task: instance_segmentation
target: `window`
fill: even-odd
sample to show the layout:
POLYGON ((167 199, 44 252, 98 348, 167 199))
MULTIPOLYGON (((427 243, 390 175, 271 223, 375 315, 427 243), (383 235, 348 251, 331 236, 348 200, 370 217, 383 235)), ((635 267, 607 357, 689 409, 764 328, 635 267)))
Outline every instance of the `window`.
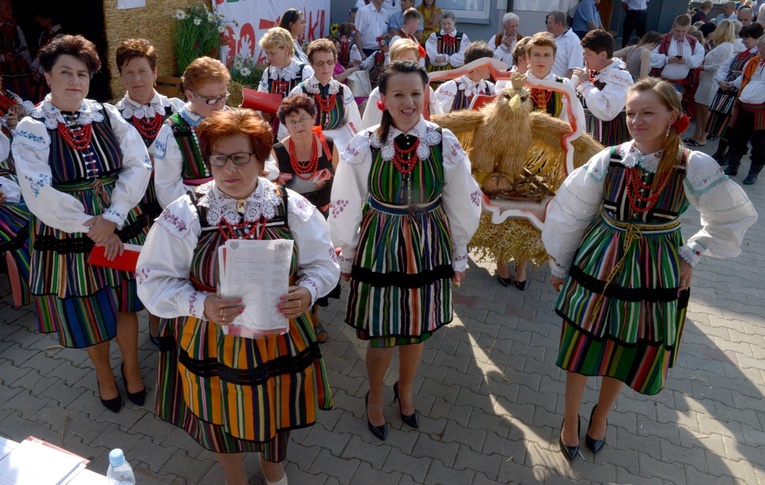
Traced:
POLYGON ((437 0, 436 5, 444 11, 448 10, 454 13, 458 21, 461 19, 490 19, 490 8, 491 0, 437 0))

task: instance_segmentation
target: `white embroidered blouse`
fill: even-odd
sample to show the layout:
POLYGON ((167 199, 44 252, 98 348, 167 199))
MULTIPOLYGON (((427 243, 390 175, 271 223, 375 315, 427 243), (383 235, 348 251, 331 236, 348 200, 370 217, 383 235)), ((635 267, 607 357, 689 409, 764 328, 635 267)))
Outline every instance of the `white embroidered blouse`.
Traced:
POLYGON ((444 83, 439 86, 436 91, 436 97, 442 112, 448 112, 452 111, 454 101, 459 91, 463 91, 467 97, 471 98, 479 94, 483 94, 491 96, 495 95, 495 85, 490 81, 482 79, 476 82, 472 81, 466 74, 456 79, 451 80, 444 83))
MULTIPOLYGON (((153 118, 158 114, 165 116, 166 108, 170 107, 172 112, 176 113, 184 106, 184 102, 177 98, 170 98, 154 91, 154 95, 150 102, 146 104, 141 104, 133 100, 126 91, 124 96, 115 106, 121 113, 126 120, 134 116, 138 119, 153 118)), ((148 147, 149 154, 153 156, 154 152, 154 143, 148 147)))
MULTIPOLYGON (((87 232, 85 222, 94 216, 86 213, 83 204, 71 195, 56 189, 52 186, 52 172, 48 161, 51 142, 47 129, 56 129, 58 122, 64 122, 63 113, 50 102, 50 94, 32 112, 32 116, 25 117, 19 122, 12 145, 12 150, 21 191, 29 210, 48 226, 68 233, 87 232)), ((111 195, 111 205, 103 212, 103 218, 122 227, 128 214, 142 199, 151 175, 151 162, 144 144, 137 130, 125 121, 114 106, 85 99, 79 110, 79 123, 83 125, 103 121, 102 106, 109 117, 111 127, 123 153, 123 166, 111 195)))
POLYGON ((602 121, 610 121, 617 117, 625 108, 628 89, 634 82, 631 74, 626 70, 626 66, 621 60, 613 59, 609 65, 594 76, 594 80, 605 84, 602 90, 598 88, 587 79, 573 80, 577 90, 585 100, 587 108, 595 117, 602 121))
MULTIPOLYGON (((202 232, 198 214, 189 197, 185 195, 170 204, 152 226, 137 264, 136 275, 139 298, 151 313, 166 318, 193 316, 204 320, 204 299, 212 293, 196 290, 188 279, 192 258, 202 232)), ((305 198, 288 188, 287 220, 290 230, 298 249, 298 267, 296 285, 305 287, 310 293, 313 301, 327 294, 336 286, 340 275, 335 252, 330 239, 328 225, 324 218, 305 198)), ((236 209, 238 201, 225 194, 212 181, 200 187, 199 191, 204 193, 197 204, 207 207, 207 224, 217 225, 222 218, 232 224, 239 224, 239 214, 236 209)), ((281 200, 270 181, 261 177, 255 191, 245 199, 245 220, 252 222, 263 216, 272 218, 281 200)), ((253 283, 270 284, 266 281, 253 283)))
MULTIPOLYGON (((685 197, 700 211, 702 228, 680 248, 680 256, 693 267, 703 255, 719 258, 736 257, 741 251, 740 247, 746 230, 757 221, 757 213, 743 189, 724 175, 719 166, 710 156, 698 151, 691 151, 687 163, 684 185, 685 197)), ((552 274, 561 278, 566 276, 586 229, 597 217, 604 196, 603 185, 611 158, 610 149, 607 148, 595 156, 585 165, 572 172, 560 187, 556 196, 548 207, 542 237, 546 250, 556 260, 552 274)), ((628 167, 639 165, 651 173, 657 170, 661 152, 643 155, 631 141, 619 146, 619 152, 623 156, 622 163, 628 167)))
MULTIPOLYGON (((359 239, 359 227, 362 220, 362 207, 369 195, 368 178, 372 163, 371 146, 381 147, 382 158, 387 161, 392 160, 395 153, 393 139, 403 132, 392 126, 386 143, 381 142, 372 130, 367 129, 356 135, 341 156, 332 189, 329 223, 334 244, 341 249, 340 266, 343 273, 350 273, 359 239)), ((437 126, 421 118, 417 125, 405 134, 416 136, 421 140, 416 154, 422 160, 430 157, 430 147, 442 142, 444 181, 442 197, 445 212, 449 220, 453 254, 452 266, 455 271, 464 271, 467 264, 467 245, 478 227, 481 211, 481 190, 471 175, 468 157, 451 131, 443 128, 441 136, 436 130, 437 126)))

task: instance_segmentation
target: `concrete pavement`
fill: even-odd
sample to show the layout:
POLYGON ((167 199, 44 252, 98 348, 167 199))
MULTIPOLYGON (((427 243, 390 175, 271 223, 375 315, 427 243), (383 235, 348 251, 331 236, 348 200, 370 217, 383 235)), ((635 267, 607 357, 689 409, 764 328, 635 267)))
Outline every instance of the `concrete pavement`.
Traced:
MULTIPOLYGON (((456 295, 455 321, 428 341, 415 385, 420 430, 409 429, 401 422, 391 389, 398 376, 396 360, 386 380, 386 417, 390 427, 387 441, 376 440, 367 429, 364 410, 365 378, 364 347, 343 322, 344 302, 335 301, 321 314, 331 340, 322 346, 334 395, 335 409, 320 413, 316 426, 292 433, 286 468, 291 484, 450 484, 535 483, 704 484, 765 484, 765 232, 762 219, 747 233, 741 257, 731 260, 702 259, 694 274, 691 301, 678 365, 671 370, 665 391, 651 398, 625 389, 610 416, 606 447, 594 458, 586 448, 570 467, 557 448, 564 403, 564 373, 555 366, 560 324, 552 310, 556 295, 543 268, 531 273, 531 286, 526 292, 499 286, 489 263, 471 261, 466 279, 456 295)), ((158 352, 148 340, 146 313, 141 314, 140 356, 149 393, 145 408, 128 403, 118 415, 105 410, 98 400, 95 374, 84 351, 59 348, 56 337, 35 332, 31 307, 12 308, 5 276, 1 277, 5 297, 0 304, 0 435, 19 441, 32 434, 93 460, 89 468, 105 475, 110 448, 122 447, 141 484, 223 483, 222 472, 212 456, 183 432, 156 418, 152 411, 158 352)), ((582 435, 598 392, 598 380, 590 379, 583 401, 582 435)), ((745 189, 765 220, 765 178, 745 189)), ((252 484, 263 483, 257 458, 252 454, 244 460, 252 484)), ((686 236, 699 229, 698 213, 692 207, 682 219, 686 236)), ((113 345, 115 375, 119 376, 119 358, 113 345)), ((748 166, 748 158, 735 180, 740 183, 748 166)))

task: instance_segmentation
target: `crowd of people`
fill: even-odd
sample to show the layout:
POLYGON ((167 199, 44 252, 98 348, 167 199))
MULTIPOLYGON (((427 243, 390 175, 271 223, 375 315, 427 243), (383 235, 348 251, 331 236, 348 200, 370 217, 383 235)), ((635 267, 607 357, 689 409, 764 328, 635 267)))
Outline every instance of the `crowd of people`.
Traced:
MULTIPOLYGON (((648 32, 619 51, 590 1, 570 26, 563 11, 549 13, 545 31, 522 37, 517 14, 505 14, 501 31, 486 41, 472 41, 457 27, 454 13, 436 7, 436 0, 400 0, 396 9, 383 0, 359 1, 352 24, 341 25, 337 35, 301 44, 306 19, 292 8, 259 41, 269 60, 257 90, 278 96, 282 103, 272 112, 228 107, 230 72, 219 60, 201 56, 182 75, 183 102, 155 91, 158 53, 147 39, 125 39, 116 50, 116 62, 126 93, 115 105, 88 100, 89 82, 101 63, 93 43, 79 35, 51 35, 33 62, 48 94, 34 106, 20 70, 6 75, 7 62, 22 58, 4 52, 0 154, 0 250, 5 253, 17 305, 33 303, 39 332, 57 333, 62 346, 85 349, 95 369, 100 401, 115 413, 124 406, 110 360, 110 341, 117 340, 128 401, 143 406, 147 395, 138 360, 139 310, 148 309, 150 338, 159 351, 155 410, 162 419, 182 428, 220 461, 228 484, 248 483, 242 454, 259 451, 266 484, 287 484, 284 467, 291 430, 315 424, 318 410, 332 408, 332 393, 319 344, 330 337, 319 319, 319 308, 340 295, 341 279, 348 294, 345 321, 367 345, 366 420, 371 434, 383 441, 389 433, 384 410, 384 381, 397 347, 400 374, 392 389, 403 424, 420 427, 413 384, 426 340, 453 320, 453 291, 465 277, 471 239, 481 219, 483 191, 457 136, 437 123, 439 114, 470 109, 478 97, 496 97, 517 88, 532 111, 584 128, 604 149, 566 177, 547 210, 542 239, 550 259, 552 285, 560 292, 554 311, 564 320, 557 365, 567 371, 566 404, 558 445, 569 462, 580 454, 580 401, 588 376, 602 376, 599 400, 590 415, 584 443, 595 454, 604 446, 608 416, 624 384, 647 396, 660 392, 678 355, 693 273, 702 256, 735 257, 757 214, 743 189, 732 181, 751 142, 751 165, 743 184, 753 184, 765 163, 765 35, 745 5, 706 28, 704 4, 696 32, 690 14, 677 16, 669 33, 648 32), (288 287, 277 308, 288 323, 286 332, 249 338, 228 330, 246 309, 241 298, 220 294, 219 251, 232 239, 293 240, 288 287), (680 234, 680 216, 691 204, 701 212, 703 228, 685 242, 680 234), (366 72, 374 89, 360 97, 343 83, 351 72, 366 72), (143 245, 136 268, 121 268, 108 264, 124 254, 126 244, 143 245), (686 147, 703 146, 717 136, 721 147, 713 157, 686 147), (695 107, 696 133, 682 140, 691 122, 685 113, 695 107), (433 84, 428 76, 452 70, 452 79, 433 84), (106 263, 90 260, 100 250, 106 263)), ((499 284, 528 289, 527 261, 515 257, 515 276, 510 275, 507 261, 496 261, 499 284)), ((8 1, 0 1, 0 14, 6 19, 8 1)))

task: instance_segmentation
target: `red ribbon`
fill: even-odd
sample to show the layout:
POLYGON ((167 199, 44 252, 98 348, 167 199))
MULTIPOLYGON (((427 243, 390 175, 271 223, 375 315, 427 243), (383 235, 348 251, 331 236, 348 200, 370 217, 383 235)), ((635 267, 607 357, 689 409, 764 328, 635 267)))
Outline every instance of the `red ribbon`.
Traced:
POLYGON ((684 116, 679 117, 676 121, 672 126, 676 129, 678 135, 682 135, 689 128, 690 124, 690 119, 687 114, 682 115, 684 116))

